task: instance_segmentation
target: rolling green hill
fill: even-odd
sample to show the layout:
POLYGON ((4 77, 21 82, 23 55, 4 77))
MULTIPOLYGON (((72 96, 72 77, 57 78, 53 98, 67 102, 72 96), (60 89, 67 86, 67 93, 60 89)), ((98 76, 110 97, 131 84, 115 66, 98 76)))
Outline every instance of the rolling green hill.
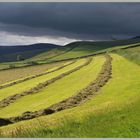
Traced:
MULTIPOLYGON (((0 63, 0 69, 7 69, 17 67, 23 67, 33 65, 43 64, 66 60, 74 58, 84 57, 89 55, 93 55, 99 53, 110 51, 114 50, 112 49, 117 49, 123 47, 127 47, 134 46, 140 44, 140 40, 139 38, 137 39, 120 40, 114 41, 110 41, 92 42, 87 41, 75 42, 71 43, 62 47, 57 47, 50 49, 52 50, 43 51, 41 54, 41 52, 38 54, 23 61, 14 62, 4 63, 0 63)), ((16 55, 18 54, 12 54, 7 57, 9 57, 12 55, 18 56, 16 55)), ((34 51, 31 51, 31 53, 34 53, 34 51)), ((25 54, 27 53, 25 52, 24 52, 25 54)))
POLYGON ((48 51, 52 49, 57 47, 61 47, 62 46, 51 44, 46 44, 41 43, 39 44, 26 45, 18 46, 0 46, 0 62, 8 62, 17 61, 17 56, 19 56, 20 55, 22 59, 25 59, 30 58, 45 51, 48 51))
MULTIPOLYGON (((6 87, 0 90, 0 137, 85 137, 97 137, 101 138, 112 137, 116 137, 120 138, 125 137, 140 137, 140 110, 140 93, 139 95, 140 87, 140 46, 139 39, 135 39, 131 40, 103 42, 78 42, 69 44, 65 46, 66 48, 60 49, 56 48, 44 53, 31 58, 30 61, 35 61, 39 63, 50 63, 43 65, 37 65, 41 67, 49 65, 50 69, 45 70, 49 72, 42 75, 43 70, 33 74, 35 77, 19 83, 15 81, 29 77, 26 73, 22 78, 18 77, 10 82, 15 82, 14 85, 6 87), (58 63, 55 62, 61 60, 63 63, 58 63), (71 60, 69 61, 62 61, 62 60, 71 60), (38 76, 37 74, 42 74, 38 76)), ((21 67, 19 72, 22 72, 21 67)), ((9 69, 9 74, 12 72, 9 69)), ((7 84, 8 82, 3 83, 7 84)))

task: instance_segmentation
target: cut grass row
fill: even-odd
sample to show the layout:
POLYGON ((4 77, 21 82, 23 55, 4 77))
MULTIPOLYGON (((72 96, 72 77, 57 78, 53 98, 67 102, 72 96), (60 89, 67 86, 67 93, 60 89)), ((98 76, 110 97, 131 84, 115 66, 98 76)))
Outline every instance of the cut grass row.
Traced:
POLYGON ((66 63, 59 67, 55 67, 51 68, 50 69, 45 71, 45 72, 37 74, 38 75, 32 75, 28 77, 21 78, 14 81, 8 82, 4 84, 0 85, 0 89, 6 88, 10 86, 11 86, 24 82, 28 80, 30 80, 34 78, 35 78, 48 74, 56 71, 62 69, 67 66, 73 64, 75 61, 70 62, 70 61, 66 63))
MULTIPOLYGON (((75 107, 86 101, 92 97, 93 95, 95 96, 98 91, 106 84, 111 77, 111 62, 112 58, 108 55, 106 53, 106 60, 102 67, 102 68, 97 77, 95 81, 93 81, 85 88, 80 91, 74 95, 64 100, 53 105, 46 109, 43 109, 33 112, 28 111, 23 113, 21 116, 12 117, 6 120, 5 121, 8 121, 7 124, 15 123, 20 121, 32 119, 40 116, 52 114, 63 110, 75 107)), ((1 125, 7 125, 6 124, 6 122, 4 123, 1 125)), ((90 63, 90 61, 86 63, 90 63)), ((86 67, 86 64, 85 65, 86 67)), ((2 122, 2 119, 1 120, 2 122)))
POLYGON ((82 89, 89 85, 89 83, 95 79, 100 71, 103 64, 105 60, 103 56, 97 56, 99 57, 95 57, 93 61, 88 65, 77 71, 67 76, 60 80, 59 80, 40 91, 38 94, 34 94, 26 96, 18 100, 9 106, 6 107, 0 110, 0 117, 5 117, 3 118, 10 117, 20 115, 24 112, 29 111, 34 111, 49 107, 50 106, 61 101, 70 97, 75 94, 82 89))
MULTIPOLYGON (((53 78, 42 83, 39 83, 37 86, 33 87, 27 91, 25 91, 19 94, 15 94, 6 98, 1 101, 0 102, 0 106, 1 108, 5 107, 14 102, 18 99, 19 99, 27 95, 28 95, 32 94, 37 93, 43 89, 43 88, 47 87, 51 84, 57 81, 58 80, 59 80, 65 77, 66 76, 67 76, 76 71, 81 69, 82 67, 86 66, 90 63, 92 59, 87 59, 87 61, 83 64, 72 69, 63 73, 62 73, 59 75, 53 78)), ((59 67, 56 71, 60 70, 62 67, 60 69, 59 67)), ((73 62, 67 65, 67 66, 72 64, 73 62)), ((52 71, 55 72, 55 71, 56 70, 52 71)), ((52 73, 51 71, 50 73, 52 73)))
MULTIPOLYGON (((91 63, 92 59, 90 59, 92 58, 88 59, 88 61, 82 65, 79 66, 65 73, 63 73, 60 75, 56 77, 51 79, 52 80, 47 81, 44 83, 39 84, 37 87, 33 88, 27 92, 23 92, 23 93, 12 96, 7 98, 6 106, 7 106, 11 103, 16 102, 14 101, 24 96, 32 94, 37 93, 47 86, 55 82, 56 81, 61 79, 65 77, 66 76, 70 75, 71 73, 75 72, 88 65, 91 63)), ((35 113, 35 115, 27 114, 27 112, 25 113, 24 111, 23 116, 20 117, 20 116, 10 118, 6 119, 0 119, 0 126, 7 125, 9 124, 18 122, 18 121, 31 119, 36 117, 44 115, 44 108, 43 111, 40 111, 40 110, 35 113)), ((5 103, 4 101, 3 104, 5 103)), ((4 105, 3 107, 5 107, 4 105)), ((45 111, 46 113, 46 110, 45 111)))
POLYGON ((27 91, 33 88, 34 87, 35 87, 40 83, 42 83, 55 77, 72 69, 75 67, 79 66, 86 62, 86 59, 82 59, 80 60, 79 60, 76 62, 68 66, 67 66, 62 69, 56 71, 52 73, 41 76, 27 81, 11 86, 0 90, 0 100, 1 100, 15 94, 19 94, 25 91, 27 91))
POLYGON ((52 68, 60 66, 64 64, 65 63, 67 62, 61 62, 59 63, 48 64, 33 66, 21 68, 18 68, 6 70, 0 71, 0 85, 5 83, 9 82, 22 78, 27 77, 32 75, 36 75, 44 72, 50 70, 48 69, 52 69, 52 68))
POLYGON ((12 133, 12 137, 140 137, 140 125, 139 127, 140 120, 139 118, 140 114, 139 109, 140 111, 140 93, 139 95, 140 87, 139 85, 140 81, 139 77, 140 75, 140 68, 139 66, 116 54, 112 54, 113 60, 113 65, 112 78, 102 89, 97 96, 84 104, 77 107, 60 112, 47 116, 42 117, 28 121, 24 121, 16 124, 3 127, 1 127, 1 131, 6 134, 11 131, 15 131, 18 133, 12 133), (27 129, 26 132, 22 130, 27 129))

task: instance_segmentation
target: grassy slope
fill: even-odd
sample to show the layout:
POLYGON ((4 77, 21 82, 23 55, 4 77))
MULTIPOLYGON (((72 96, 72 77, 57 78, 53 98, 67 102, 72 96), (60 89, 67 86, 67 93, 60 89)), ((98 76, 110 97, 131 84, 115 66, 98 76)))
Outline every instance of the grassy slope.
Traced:
POLYGON ((140 65, 140 46, 138 46, 138 47, 126 49, 127 50, 120 50, 116 51, 118 54, 122 56, 135 63, 139 65, 140 65))
MULTIPOLYGON (((57 47, 59 48, 55 48, 47 51, 43 51, 39 53, 40 54, 34 56, 34 57, 27 59, 23 61, 11 62, 0 63, 0 69, 1 69, 9 68, 9 64, 10 65, 14 64, 17 68, 18 67, 26 66, 31 65, 27 62, 33 61, 37 62, 39 64, 46 63, 49 58, 54 58, 52 57, 58 56, 62 54, 66 53, 72 49, 72 47, 57 47)), ((15 57, 18 55, 16 54, 12 54, 8 56, 8 60, 11 56, 14 60, 14 56, 15 57)), ((28 56, 28 52, 24 52, 24 55, 27 53, 28 56)), ((34 51, 30 52, 32 53, 36 52, 34 51)), ((7 57, 7 56, 8 55, 4 56, 7 57)))
POLYGON ((39 74, 49 70, 50 69, 55 68, 59 66, 63 65, 67 62, 61 62, 57 63, 48 64, 33 66, 20 68, 12 69, 1 71, 0 72, 0 85, 5 83, 10 82, 14 80, 15 80, 26 77, 33 75, 39 74))
POLYGON ((86 45, 88 46, 77 47, 75 48, 71 51, 65 54, 52 58, 51 60, 59 60, 71 58, 83 56, 94 53, 96 51, 96 47, 93 46, 93 47, 86 45))
POLYGON ((87 56, 88 55, 100 53, 100 52, 111 51, 115 49, 123 48, 128 47, 132 45, 135 45, 140 43, 136 43, 130 44, 129 45, 126 43, 128 45, 121 45, 121 42, 120 45, 117 46, 117 44, 120 44, 116 42, 117 43, 109 42, 96 42, 94 43, 83 43, 83 44, 81 43, 77 44, 77 47, 74 43, 73 46, 75 46, 75 48, 68 52, 68 53, 57 56, 49 60, 50 61, 56 61, 66 59, 74 58, 83 56, 87 56))
POLYGON ((17 46, 0 46, 0 62, 7 62, 16 61, 17 59, 17 55, 23 55, 21 56, 25 59, 33 57, 36 55, 37 55, 46 51, 48 51, 54 48, 59 47, 60 47, 60 46, 53 44, 42 43, 38 43, 38 44, 27 45, 17 46))
POLYGON ((29 65, 28 61, 35 61, 39 64, 46 63, 48 63, 60 60, 72 58, 94 54, 104 51, 106 51, 110 50, 116 46, 128 45, 132 44, 136 44, 140 42, 140 39, 130 39, 126 40, 121 40, 113 41, 95 42, 85 42, 87 41, 77 42, 71 43, 63 47, 60 47, 63 49, 58 48, 51 50, 47 52, 41 53, 41 54, 34 57, 28 60, 28 59, 24 61, 18 62, 1 63, 0 65, 0 69, 7 68, 9 68, 9 65, 13 64, 17 67, 27 66, 29 65), (49 58, 48 60, 44 60, 44 59, 49 58), (75 49, 71 49, 69 48, 73 48, 75 49), (67 50, 69 49, 71 50, 72 51, 67 50), (62 53, 65 52, 67 53, 62 53), (41 60, 42 58, 43 60, 41 60))
POLYGON ((15 65, 13 66, 20 67, 29 66, 29 64, 22 62, 7 62, 3 63, 0 63, 0 70, 7 69, 11 66, 9 65, 15 65))
POLYGON ((35 86, 38 85, 38 84, 48 80, 57 76, 60 75, 60 74, 70 70, 84 63, 85 61, 85 59, 80 59, 82 60, 79 60, 73 64, 65 67, 62 69, 49 74, 44 75, 30 80, 17 84, 13 86, 8 87, 0 90, 0 100, 1 100, 11 95, 23 92, 30 89, 35 86))
POLYGON ((140 137, 140 120, 139 118, 140 114, 139 109, 140 111, 140 93, 139 95, 140 88, 140 84, 139 86, 140 80, 139 78, 140 74, 140 67, 137 65, 118 55, 113 54, 113 76, 111 80, 102 89, 96 97, 91 99, 87 103, 75 108, 67 110, 48 116, 42 117, 28 121, 25 121, 9 126, 4 127, 0 129, 7 130, 7 131, 13 129, 17 127, 19 128, 18 134, 19 136, 40 137, 140 137), (20 135, 21 130, 25 127, 30 127, 28 126, 32 127, 32 132, 31 129, 24 134, 20 135))
POLYGON ((0 117, 6 117, 18 115, 26 111, 34 111, 51 106, 51 105, 59 102, 73 95, 79 91, 81 89, 82 89, 87 86, 90 82, 94 80, 99 72, 100 72, 102 64, 104 63, 105 58, 101 56, 99 57, 95 57, 93 61, 87 66, 73 73, 68 76, 64 77, 63 79, 56 82, 50 85, 49 87, 45 88, 37 94, 31 95, 29 95, 18 100, 14 103, 7 107, 1 110, 0 111, 0 117))
MULTIPOLYGON (((37 67, 33 68, 31 67, 33 66, 29 67, 24 67, 26 68, 30 68, 32 69, 28 69, 26 70, 25 68, 25 74, 23 73, 24 74, 19 74, 22 73, 22 70, 20 72, 21 67, 20 69, 19 67, 19 72, 17 68, 17 72, 16 70, 16 69, 7 70, 3 71, 0 72, 1 75, 1 72, 4 73, 6 71, 11 71, 6 74, 9 75, 11 74, 12 76, 11 75, 9 79, 13 79, 10 81, 9 82, 8 77, 7 79, 3 79, 5 82, 1 84, 1 86, 6 85, 11 83, 16 82, 19 80, 22 80, 33 76, 37 76, 39 74, 43 74, 47 72, 47 73, 53 71, 53 70, 57 70, 59 68, 63 66, 67 66, 66 65, 71 63, 73 61, 69 61, 61 63, 59 61, 58 65, 57 63, 50 64, 50 66, 49 68, 49 64, 45 64, 48 66, 46 70, 44 67, 41 67, 46 65, 42 65, 40 66, 38 65, 38 68, 41 68, 39 69, 36 69, 37 67), (11 70, 14 70, 14 72, 13 74, 11 70), (29 75, 27 74, 30 73, 29 75), (32 70, 32 74, 31 72, 32 70), (17 76, 16 74, 17 73, 17 76)), ((3 78, 2 76, 1 78, 3 78)))
POLYGON ((40 54, 35 56, 36 57, 33 57, 30 59, 27 60, 34 60, 32 61, 39 60, 48 60, 46 59, 52 58, 56 56, 60 55, 67 52, 68 51, 72 49, 68 47, 58 47, 60 48, 55 48, 51 50, 40 54))
POLYGON ((6 61, 4 62, 9 61, 9 62, 16 61, 17 60, 17 56, 20 55, 24 57, 25 59, 35 56, 39 54, 43 54, 41 53, 45 52, 49 50, 41 49, 38 49, 34 50, 27 51, 12 53, 13 54, 8 54, 0 56, 0 60, 1 62, 6 61))

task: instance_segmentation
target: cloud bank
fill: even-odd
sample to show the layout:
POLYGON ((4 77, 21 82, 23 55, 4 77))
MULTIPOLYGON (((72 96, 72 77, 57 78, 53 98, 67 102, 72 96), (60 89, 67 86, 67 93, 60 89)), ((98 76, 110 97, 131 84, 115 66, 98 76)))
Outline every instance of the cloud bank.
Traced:
POLYGON ((133 36, 140 35, 140 30, 139 26, 140 20, 140 3, 0 3, 0 44, 10 45, 10 44, 26 44, 42 42, 60 44, 64 44, 68 43, 72 41, 81 40, 106 40, 111 39, 112 36, 119 38, 125 38, 133 36))

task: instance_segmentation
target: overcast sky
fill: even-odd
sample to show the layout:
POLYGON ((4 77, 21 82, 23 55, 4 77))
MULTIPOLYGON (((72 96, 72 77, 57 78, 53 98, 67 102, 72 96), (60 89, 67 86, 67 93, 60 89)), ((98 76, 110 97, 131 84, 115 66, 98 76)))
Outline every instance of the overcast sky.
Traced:
POLYGON ((128 38, 133 36, 140 35, 140 3, 0 3, 0 45, 14 45, 23 44, 42 43, 67 44, 67 43, 78 40, 107 40, 113 37, 120 39, 123 38, 128 38))

